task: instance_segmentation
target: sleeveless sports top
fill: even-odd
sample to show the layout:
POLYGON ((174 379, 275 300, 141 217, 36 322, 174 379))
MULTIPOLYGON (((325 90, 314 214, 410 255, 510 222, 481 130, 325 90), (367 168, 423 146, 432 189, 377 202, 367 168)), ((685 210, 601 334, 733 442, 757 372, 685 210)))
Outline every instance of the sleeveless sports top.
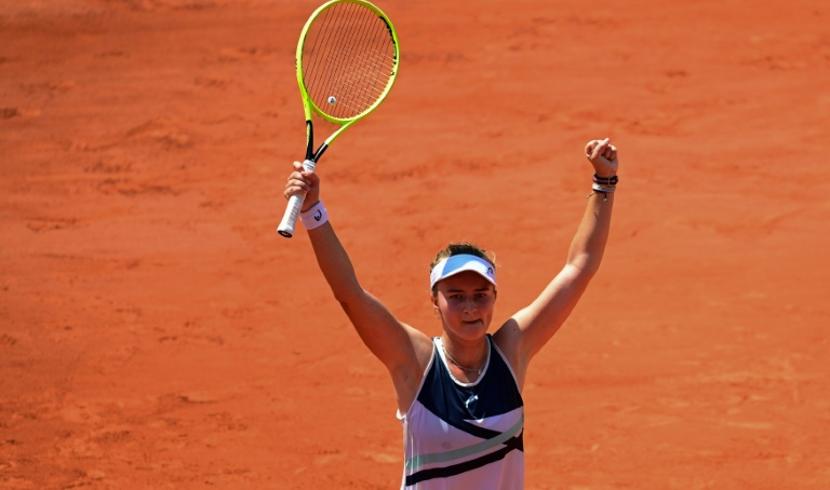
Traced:
POLYGON ((523 402, 513 371, 488 333, 488 353, 483 372, 475 382, 463 383, 455 379, 449 371, 440 338, 434 338, 432 355, 415 399, 406 414, 396 414, 403 424, 405 459, 402 490, 507 490, 522 489, 524 484, 523 422, 523 402))

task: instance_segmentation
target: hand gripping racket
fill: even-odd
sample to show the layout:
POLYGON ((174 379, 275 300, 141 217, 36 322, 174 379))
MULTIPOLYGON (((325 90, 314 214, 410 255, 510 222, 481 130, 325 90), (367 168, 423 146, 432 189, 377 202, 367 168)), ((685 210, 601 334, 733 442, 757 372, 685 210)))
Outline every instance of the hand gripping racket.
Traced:
MULTIPOLYGON (((296 74, 305 113, 307 142, 304 169, 312 171, 325 151, 342 132, 377 108, 387 95, 397 76, 399 60, 399 49, 397 35, 389 18, 377 7, 365 0, 331 0, 322 5, 313 12, 302 29, 296 51, 296 74), (314 113, 339 127, 315 150, 312 117, 314 113)), ((294 234, 295 224, 306 195, 294 194, 289 200, 278 230, 279 235, 290 238, 294 234)))

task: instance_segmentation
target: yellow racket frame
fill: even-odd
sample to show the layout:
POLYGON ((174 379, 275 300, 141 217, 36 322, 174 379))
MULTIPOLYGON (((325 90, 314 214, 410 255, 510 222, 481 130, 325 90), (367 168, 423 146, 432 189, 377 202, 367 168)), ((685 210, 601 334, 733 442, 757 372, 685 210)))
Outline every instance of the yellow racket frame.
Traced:
MULTIPOLYGON (((302 99, 306 122, 306 157, 302 165, 304 169, 311 172, 315 170, 317 162, 332 142, 349 127, 372 112, 381 104, 388 94, 397 77, 400 59, 400 52, 397 34, 391 21, 385 13, 378 7, 366 0, 330 0, 319 7, 310 15, 301 32, 296 51, 296 76, 302 99), (302 61, 303 49, 308 32, 315 21, 322 13, 335 5, 348 3, 357 4, 369 9, 377 15, 385 24, 392 38, 394 50, 391 71, 388 82, 375 102, 364 111, 350 118, 340 118, 332 116, 316 105, 309 95, 304 82, 302 61), (314 112, 325 120, 340 126, 315 151, 313 141, 313 129, 312 116, 314 112)), ((278 233, 284 237, 289 238, 293 236, 295 229, 295 224, 300 212, 305 197, 305 193, 292 195, 289 199, 282 219, 277 229, 278 233)))
MULTIPOLYGON (((296 51, 296 76, 302 99, 306 121, 311 122, 312 113, 316 113, 324 119, 332 123, 342 125, 324 141, 323 147, 327 147, 347 128, 373 111, 381 104, 388 94, 396 79, 399 67, 400 55, 398 38, 395 28, 386 14, 378 7, 366 0, 330 0, 319 7, 310 15, 301 32, 296 51), (304 82, 302 58, 304 44, 308 33, 315 20, 324 12, 335 5, 347 3, 358 4, 367 8, 376 14, 385 24, 391 35, 394 47, 393 61, 389 79, 381 94, 375 102, 364 111, 350 118, 340 118, 329 115, 310 98, 304 82)), ((312 127, 307 124, 307 140, 310 142, 312 127)))

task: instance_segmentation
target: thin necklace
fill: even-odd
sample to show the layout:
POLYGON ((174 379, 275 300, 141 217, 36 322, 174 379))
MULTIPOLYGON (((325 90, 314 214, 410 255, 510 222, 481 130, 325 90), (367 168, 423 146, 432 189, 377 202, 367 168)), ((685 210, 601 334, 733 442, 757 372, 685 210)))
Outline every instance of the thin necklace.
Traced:
POLYGON ((477 368, 471 368, 467 367, 460 363, 451 356, 448 352, 443 342, 441 343, 442 349, 446 357, 455 365, 459 368, 467 373, 471 373, 476 372, 476 377, 480 376, 483 370, 484 366, 484 361, 481 366, 477 368))

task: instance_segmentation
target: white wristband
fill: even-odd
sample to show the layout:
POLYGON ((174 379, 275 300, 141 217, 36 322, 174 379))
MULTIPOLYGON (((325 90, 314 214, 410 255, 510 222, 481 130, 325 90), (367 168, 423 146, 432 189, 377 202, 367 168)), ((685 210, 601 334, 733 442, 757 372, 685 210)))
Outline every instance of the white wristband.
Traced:
POLYGON ((318 201, 314 206, 300 214, 300 219, 304 227, 308 230, 312 230, 319 227, 328 222, 328 217, 326 209, 322 201, 318 201))

